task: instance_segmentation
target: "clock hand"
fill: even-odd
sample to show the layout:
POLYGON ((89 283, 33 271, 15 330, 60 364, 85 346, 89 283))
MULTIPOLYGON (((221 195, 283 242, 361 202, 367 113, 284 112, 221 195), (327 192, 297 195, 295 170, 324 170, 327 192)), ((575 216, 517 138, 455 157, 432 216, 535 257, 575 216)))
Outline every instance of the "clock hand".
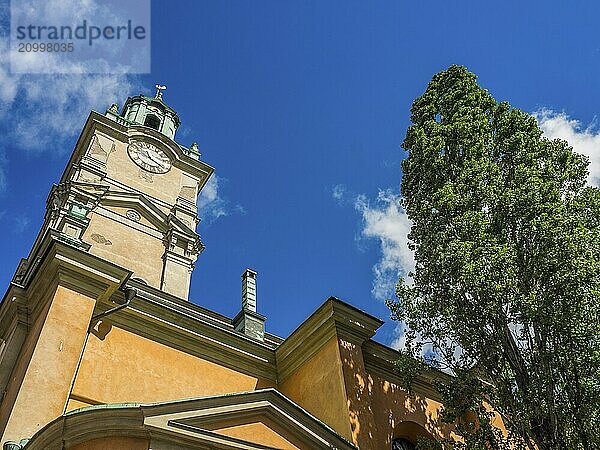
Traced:
POLYGON ((155 161, 154 160, 150 158, 148 154, 140 153, 139 155, 141 160, 145 163, 152 166, 156 165, 155 161))
POLYGON ((158 157, 157 157, 156 153, 152 152, 148 152, 148 156, 156 163, 160 165, 164 164, 163 163, 163 161, 158 157))
POLYGON ((153 152, 144 147, 140 147, 138 151, 138 153, 141 159, 146 163, 152 166, 155 166, 159 164, 157 160, 153 157, 153 152))
POLYGON ((140 158, 146 161, 153 161, 150 154, 145 148, 141 148, 139 151, 140 158))

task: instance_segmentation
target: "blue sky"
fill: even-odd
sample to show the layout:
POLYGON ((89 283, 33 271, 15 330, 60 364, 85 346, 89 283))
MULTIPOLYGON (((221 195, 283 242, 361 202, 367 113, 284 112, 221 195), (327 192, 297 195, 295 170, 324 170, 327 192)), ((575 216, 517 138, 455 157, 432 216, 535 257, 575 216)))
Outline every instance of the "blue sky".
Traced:
MULTIPOLYGON (((90 109, 104 111, 113 101, 122 104, 128 94, 151 93, 156 82, 168 85, 164 100, 179 112, 182 122, 176 139, 186 146, 197 140, 204 160, 216 168, 216 178, 202 198, 200 233, 207 248, 198 260, 192 283, 191 300, 231 317, 240 308, 240 275, 247 266, 258 271, 258 308, 268 318, 266 330, 285 337, 331 294, 387 320, 389 315, 382 299, 393 296, 393 280, 412 263, 405 245, 409 224, 397 204, 403 154, 400 146, 409 122, 410 104, 423 92, 432 75, 454 63, 467 66, 496 98, 537 115, 547 135, 564 137, 592 160, 590 183, 598 184, 600 165, 596 119, 600 97, 600 37, 597 32, 600 6, 597 2, 523 2, 281 1, 178 0, 152 3, 152 74, 139 76, 91 76, 13 75, 7 70, 6 37, 0 38, 0 247, 2 257, 0 283, 6 287, 20 258, 26 256, 42 222, 47 192, 59 178, 90 109)), ((387 322, 376 338, 388 345, 400 336, 394 323, 387 322)), ((7 3, 0 3, 3 32, 7 34, 7 3)), ((61 8, 77 10, 77 1, 63 0, 61 8)))

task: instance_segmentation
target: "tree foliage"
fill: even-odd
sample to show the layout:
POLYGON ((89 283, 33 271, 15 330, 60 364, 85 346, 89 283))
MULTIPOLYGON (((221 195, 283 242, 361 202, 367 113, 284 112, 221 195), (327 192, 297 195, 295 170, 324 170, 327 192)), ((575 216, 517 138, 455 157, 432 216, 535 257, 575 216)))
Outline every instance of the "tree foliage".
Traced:
POLYGON ((402 146, 409 154, 402 164, 402 205, 413 224, 409 237, 416 262, 415 271, 399 281, 396 300, 388 303, 395 318, 407 324, 407 354, 418 357, 429 351, 431 363, 451 371, 456 377, 440 386, 445 402, 444 419, 458 424, 467 448, 504 448, 509 442, 545 449, 600 449, 600 190, 586 185, 588 160, 563 141, 544 138, 533 116, 496 100, 476 83, 476 76, 462 67, 453 66, 433 77, 424 94, 412 103, 411 122, 402 146), (484 405, 492 405, 510 431, 507 438, 492 427, 493 416, 484 405))

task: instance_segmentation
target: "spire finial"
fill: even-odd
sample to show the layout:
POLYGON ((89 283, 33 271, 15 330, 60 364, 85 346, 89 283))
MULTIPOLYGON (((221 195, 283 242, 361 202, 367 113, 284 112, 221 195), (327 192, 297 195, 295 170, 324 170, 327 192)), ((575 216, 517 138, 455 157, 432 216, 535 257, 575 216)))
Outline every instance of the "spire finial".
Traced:
POLYGON ((167 89, 167 86, 165 85, 156 84, 155 87, 156 87, 156 91, 155 98, 158 99, 162 99, 162 95, 163 95, 162 91, 167 89))

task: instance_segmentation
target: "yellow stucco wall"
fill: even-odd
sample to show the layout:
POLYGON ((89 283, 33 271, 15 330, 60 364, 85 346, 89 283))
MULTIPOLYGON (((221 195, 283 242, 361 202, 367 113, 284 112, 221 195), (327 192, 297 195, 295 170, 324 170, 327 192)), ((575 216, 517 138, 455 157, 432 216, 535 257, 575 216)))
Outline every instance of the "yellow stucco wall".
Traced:
POLYGON ((90 253, 113 262, 134 272, 134 276, 141 277, 152 287, 160 288, 163 263, 162 259, 165 249, 161 239, 143 233, 118 222, 92 212, 90 216, 90 224, 83 236, 83 241, 91 244, 90 253))
POLYGON ((352 435, 348 418, 348 410, 337 337, 332 337, 321 349, 301 366, 278 387, 283 394, 317 417, 347 439, 351 439, 352 435))
POLYGON ((457 437, 453 432, 454 427, 440 422, 441 403, 421 394, 409 394, 393 382, 378 374, 370 373, 365 365, 361 346, 340 338, 339 343, 340 355, 344 378, 353 443, 363 450, 390 448, 392 439, 398 437, 406 437, 414 441, 419 437, 442 438, 457 437))
POLYGON ((128 143, 115 141, 114 151, 111 152, 107 160, 107 176, 117 180, 137 190, 164 201, 170 204, 174 204, 176 199, 179 194, 184 177, 180 169, 173 167, 165 174, 150 174, 141 170, 130 158, 127 151, 128 143))
POLYGON ((212 431, 223 435, 274 448, 284 450, 298 450, 302 448, 295 445, 281 435, 281 431, 275 431, 272 424, 266 424, 260 421, 258 422, 221 427, 212 431))
POLYGON ((56 292, 38 337, 35 341, 35 348, 27 367, 2 438, 2 442, 31 436, 42 427, 62 414, 67 400, 69 389, 81 351, 89 321, 96 301, 59 285, 56 292))
MULTIPOLYGON (((128 211, 133 208, 129 208, 114 206, 109 206, 111 207, 106 207, 109 209, 125 218, 128 211)), ((154 229, 158 228, 153 224, 145 217, 141 215, 140 219, 138 223, 146 226, 153 229, 154 229)), ((168 210, 163 212, 168 213, 168 210)), ((163 209, 165 208, 160 208, 163 209)))
MULTIPOLYGON (((251 376, 241 373, 137 335, 114 326, 100 327, 101 333, 91 334, 84 355, 73 391, 76 400, 96 403, 154 402, 254 390, 259 382, 263 386, 268 383, 251 376)), ((80 402, 69 405, 69 410, 81 406, 80 402)))
POLYGON ((371 399, 371 387, 365 368, 363 360, 361 347, 345 340, 339 340, 340 357, 343 371, 350 425, 352 434, 352 442, 360 448, 364 450, 378 448, 373 444, 377 439, 377 432, 375 424, 373 420, 373 411, 371 399))
POLYGON ((25 375, 47 315, 51 303, 49 302, 33 324, 24 342, 4 394, 0 409, 0 430, 5 430, 8 421, 19 392, 22 381, 25 375))
POLYGON ((90 440, 68 448, 68 450, 148 450, 149 446, 148 440, 144 439, 124 437, 110 437, 106 438, 102 438, 90 440))
POLYGON ((403 437, 398 434, 398 430, 409 429, 409 435, 404 437, 416 438, 414 430, 422 429, 431 434, 435 438, 441 438, 456 437, 451 426, 440 423, 440 413, 441 403, 418 394, 411 395, 395 384, 375 374, 369 373, 367 377, 367 391, 370 395, 374 422, 377 426, 374 435, 373 448, 389 448, 394 437, 403 437), (409 427, 402 424, 414 424, 409 427))

